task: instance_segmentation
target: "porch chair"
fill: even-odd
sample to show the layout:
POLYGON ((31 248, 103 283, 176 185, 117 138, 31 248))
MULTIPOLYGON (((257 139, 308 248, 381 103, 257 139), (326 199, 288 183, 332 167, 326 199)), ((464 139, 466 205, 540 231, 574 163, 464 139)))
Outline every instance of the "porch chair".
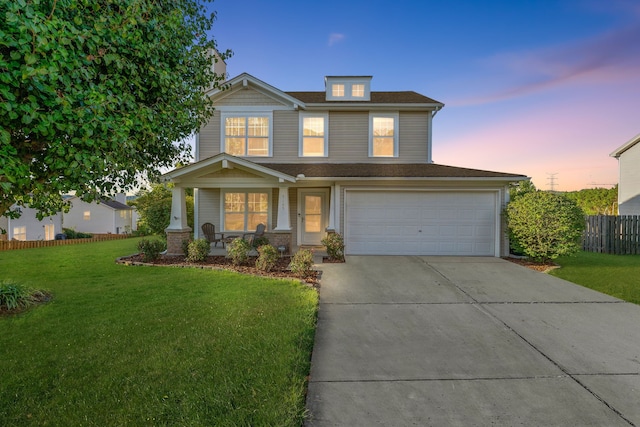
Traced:
POLYGON ((245 240, 252 246, 255 239, 264 236, 266 226, 261 223, 257 225, 255 232, 251 233, 244 233, 242 236, 243 240, 245 240))
POLYGON ((225 236, 221 233, 216 233, 215 229, 215 225, 207 222, 202 225, 201 227, 206 239, 211 243, 214 243, 216 248, 217 247, 218 242, 222 242, 224 248, 224 242, 221 241, 225 236))

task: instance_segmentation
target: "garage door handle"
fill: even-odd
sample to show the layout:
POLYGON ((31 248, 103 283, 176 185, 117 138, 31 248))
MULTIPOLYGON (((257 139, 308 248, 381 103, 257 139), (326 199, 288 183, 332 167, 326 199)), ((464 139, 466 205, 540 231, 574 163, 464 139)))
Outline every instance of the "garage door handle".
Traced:
POLYGON ((422 232, 422 230, 418 230, 418 232, 422 232))

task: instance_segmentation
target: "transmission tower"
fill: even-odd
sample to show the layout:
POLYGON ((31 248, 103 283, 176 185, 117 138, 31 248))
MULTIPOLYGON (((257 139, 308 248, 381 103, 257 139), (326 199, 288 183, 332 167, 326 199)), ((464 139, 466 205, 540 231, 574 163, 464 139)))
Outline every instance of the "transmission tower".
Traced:
POLYGON ((556 183, 556 175, 559 173, 555 172, 557 173, 547 173, 548 177, 547 178, 548 183, 549 191, 553 192, 555 191, 556 183))

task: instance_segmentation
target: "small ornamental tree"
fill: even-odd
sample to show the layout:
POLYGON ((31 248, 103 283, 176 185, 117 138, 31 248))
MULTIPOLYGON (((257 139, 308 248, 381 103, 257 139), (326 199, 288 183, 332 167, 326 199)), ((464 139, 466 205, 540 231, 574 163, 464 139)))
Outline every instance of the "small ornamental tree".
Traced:
POLYGON ((544 261, 554 259, 561 255, 568 255, 576 253, 581 250, 581 240, 585 225, 584 213, 576 203, 562 195, 539 191, 524 194, 508 204, 506 211, 506 217, 510 235, 516 240, 525 254, 535 260, 544 261))

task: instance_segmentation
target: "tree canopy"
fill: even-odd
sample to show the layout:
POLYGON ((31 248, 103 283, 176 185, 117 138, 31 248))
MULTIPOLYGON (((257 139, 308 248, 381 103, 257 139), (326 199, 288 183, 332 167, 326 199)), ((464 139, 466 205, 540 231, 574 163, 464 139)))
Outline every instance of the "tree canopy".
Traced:
MULTIPOLYGON (((185 138, 199 129, 213 113, 213 105, 202 92, 219 86, 222 78, 213 72, 215 41, 206 35, 216 18, 197 0, 1 0, 0 9, 0 214, 11 215, 9 209, 13 204, 28 205, 46 215, 63 209, 62 194, 72 192, 87 201, 135 188, 140 178, 155 177, 160 170, 189 160, 190 150, 185 138)), ((228 51, 221 55, 223 59, 230 55, 228 51)))
POLYGON ((618 215, 618 185, 614 187, 609 189, 603 188, 582 189, 582 190, 566 193, 567 197, 575 201, 583 210, 588 215, 618 215))

